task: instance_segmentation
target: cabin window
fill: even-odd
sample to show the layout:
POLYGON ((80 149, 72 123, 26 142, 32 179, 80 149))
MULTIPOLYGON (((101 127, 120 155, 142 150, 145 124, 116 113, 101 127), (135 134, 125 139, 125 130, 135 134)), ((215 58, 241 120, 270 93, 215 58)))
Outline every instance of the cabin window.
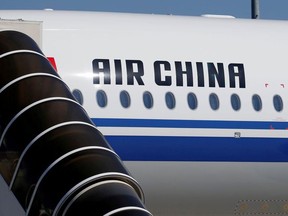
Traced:
POLYGON ((237 111, 240 110, 241 106, 241 104, 240 97, 236 94, 232 94, 231 97, 231 105, 233 109, 233 110, 237 111))
POLYGON ((281 96, 277 95, 276 94, 273 98, 273 104, 276 111, 279 112, 283 110, 283 102, 281 96))
POLYGON ((187 99, 188 105, 191 110, 195 110, 198 106, 198 101, 196 95, 194 93, 190 93, 187 95, 187 99))
POLYGON ((173 93, 171 92, 167 92, 165 96, 165 98, 166 106, 170 109, 174 109, 176 105, 175 97, 173 93))
POLYGON ((74 89, 72 92, 73 95, 76 100, 79 104, 83 105, 83 97, 82 92, 78 89, 74 89))
POLYGON ((98 92, 97 90, 96 96, 97 102, 100 108, 101 107, 103 108, 106 107, 108 102, 106 93, 104 92, 106 91, 100 90, 98 92))
POLYGON ((260 96, 256 94, 255 93, 252 97, 252 104, 255 111, 260 111, 262 108, 262 101, 260 96))
POLYGON ((209 100, 210 106, 212 110, 218 110, 220 105, 218 96, 214 93, 211 93, 209 96, 209 100))
POLYGON ((120 100, 122 107, 126 108, 130 107, 131 101, 129 93, 126 91, 124 90, 120 92, 120 100))
POLYGON ((147 109, 151 109, 153 106, 153 97, 151 93, 147 91, 146 90, 143 94, 143 101, 144 105, 147 109))

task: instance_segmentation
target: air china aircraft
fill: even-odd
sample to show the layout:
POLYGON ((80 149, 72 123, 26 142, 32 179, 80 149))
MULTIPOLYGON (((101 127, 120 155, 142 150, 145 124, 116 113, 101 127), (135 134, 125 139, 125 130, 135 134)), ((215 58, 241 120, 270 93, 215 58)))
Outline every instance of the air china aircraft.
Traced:
MULTIPOLYGON (((34 21, 40 23, 40 38, 38 43, 60 76, 69 87, 75 98, 84 108, 92 121, 121 159, 131 174, 138 182, 144 192, 147 211, 143 209, 143 213, 158 215, 219 215, 223 216, 240 215, 288 215, 288 96, 287 42, 288 34, 288 23, 284 21, 252 20, 238 19, 227 17, 186 17, 186 16, 56 11, 1 11, 0 16, 2 20, 34 21)), ((17 182, 17 174, 9 180, 1 177, 0 211, 1 215, 29 215, 28 211, 34 207, 32 201, 26 209, 13 191, 13 182, 17 182)), ((3 141, 8 130, 1 129, 3 141)), ((46 215, 57 215, 54 210, 46 215)), ((2 50, 1 58, 6 58, 2 50)))

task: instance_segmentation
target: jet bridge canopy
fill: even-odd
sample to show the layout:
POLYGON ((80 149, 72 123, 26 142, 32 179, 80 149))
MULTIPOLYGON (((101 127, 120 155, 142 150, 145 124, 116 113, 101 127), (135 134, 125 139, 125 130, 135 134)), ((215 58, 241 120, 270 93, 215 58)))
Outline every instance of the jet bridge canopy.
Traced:
MULTIPOLYGON (((42 215, 47 215, 51 216, 62 215, 72 216, 77 215, 89 215, 93 212, 97 212, 97 215, 133 215, 146 216, 151 215, 145 208, 143 191, 123 165, 119 157, 112 149, 100 132, 91 121, 83 107, 76 102, 67 85, 63 82, 50 63, 33 40, 21 32, 12 30, 0 32, 0 99, 1 103, 0 110, 0 173, 21 206, 27 216, 42 215), (82 213, 76 212, 76 208, 82 213)), ((6 199, 1 193, 0 199, 6 199)), ((12 215, 9 211, 3 215, 12 215)), ((15 207, 19 204, 14 200, 15 207)))
POLYGON ((13 20, 1 19, 1 16, 0 18, 0 31, 7 30, 13 30, 21 32, 29 36, 36 42, 38 46, 42 49, 42 29, 43 31, 42 25, 42 21, 28 21, 20 19, 13 20))

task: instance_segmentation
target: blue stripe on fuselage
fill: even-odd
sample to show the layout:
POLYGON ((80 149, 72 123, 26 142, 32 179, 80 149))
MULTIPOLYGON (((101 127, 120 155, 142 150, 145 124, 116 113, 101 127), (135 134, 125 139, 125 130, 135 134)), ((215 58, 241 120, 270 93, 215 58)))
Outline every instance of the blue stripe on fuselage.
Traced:
POLYGON ((284 129, 288 129, 288 122, 263 121, 230 121, 208 120, 177 120, 155 119, 124 119, 118 118, 120 119, 114 118, 93 118, 92 120, 96 126, 103 127, 144 127, 167 128, 200 128, 223 129, 278 129, 282 130, 284 129))
POLYGON ((114 150, 118 153, 122 160, 133 161, 211 161, 252 162, 288 162, 288 140, 284 138, 237 138, 215 137, 181 137, 139 136, 106 136, 106 138, 114 150))
MULTIPOLYGON (((288 138, 263 138, 259 137, 251 138, 218 137, 172 136, 150 136, 126 135, 112 135, 105 136, 110 144, 123 160, 130 161, 212 161, 219 162, 223 161, 238 162, 288 162, 288 138)), ((269 122, 237 121, 222 121, 178 120, 133 119, 96 119, 92 119, 95 124, 100 127, 127 127, 127 130, 132 127, 167 128, 183 128, 240 129, 251 129, 266 130, 271 128, 280 130, 287 129, 288 122, 269 122)))

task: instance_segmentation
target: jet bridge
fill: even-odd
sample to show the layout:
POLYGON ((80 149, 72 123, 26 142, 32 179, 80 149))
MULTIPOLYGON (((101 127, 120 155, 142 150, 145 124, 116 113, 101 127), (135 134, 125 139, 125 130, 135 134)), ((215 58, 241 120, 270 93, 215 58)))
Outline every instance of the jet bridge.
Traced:
MULTIPOLYGON (((24 214, 29 216, 48 215, 54 216, 61 215, 71 216, 76 215, 130 215, 145 216, 152 215, 143 207, 144 196, 140 187, 125 168, 117 154, 113 151, 102 135, 93 124, 81 105, 76 102, 69 89, 40 50, 35 41, 26 35, 17 31, 0 31, 0 142, 0 172, 2 176, 0 198, 0 203, 9 198, 10 210, 17 208, 22 208, 24 214)), ((8 207, 2 216, 12 215, 8 207)))

